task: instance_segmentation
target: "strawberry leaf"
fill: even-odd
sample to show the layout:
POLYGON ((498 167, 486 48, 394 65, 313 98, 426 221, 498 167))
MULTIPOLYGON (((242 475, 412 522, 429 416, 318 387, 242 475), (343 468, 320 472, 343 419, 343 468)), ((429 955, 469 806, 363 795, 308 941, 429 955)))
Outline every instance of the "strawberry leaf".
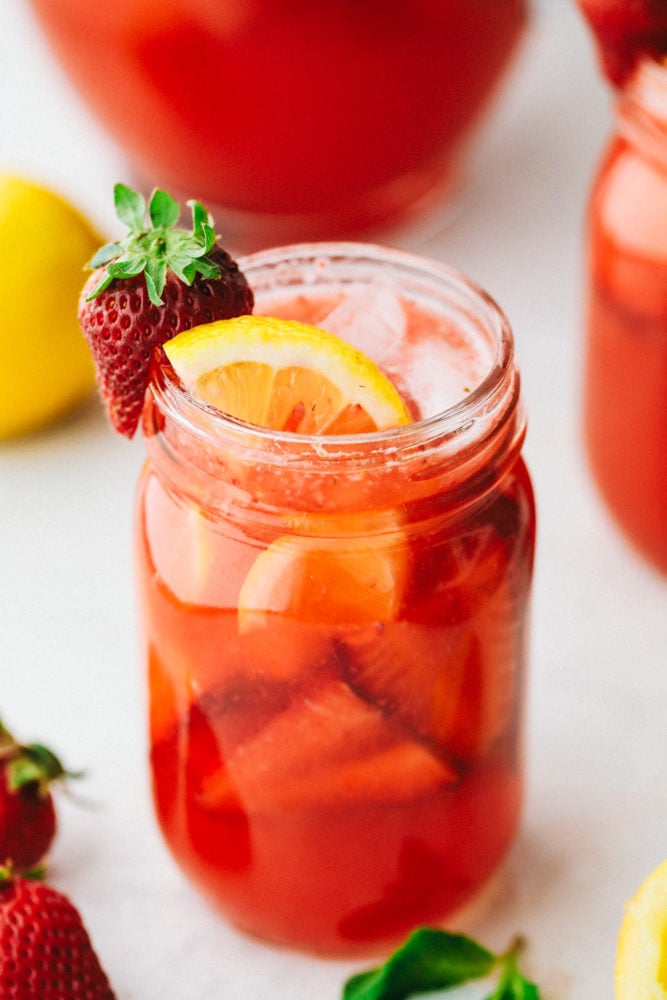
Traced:
POLYGON ((114 199, 115 209, 119 220, 134 232, 139 232, 144 229, 145 203, 144 197, 121 183, 117 183, 114 187, 114 199))
POLYGON ((15 792, 29 785, 37 785, 41 795, 47 795, 51 782, 72 778, 78 778, 82 777, 82 772, 71 772, 66 770, 58 757, 48 748, 41 744, 34 743, 25 745, 16 745, 14 756, 9 761, 6 766, 7 786, 10 792, 15 792))
POLYGON ((186 203, 191 208, 193 220, 193 224, 192 237, 204 247, 206 253, 212 248, 215 238, 209 214, 202 204, 195 200, 191 200, 186 203), (213 235, 213 243, 208 244, 211 232, 213 235))
POLYGON ((147 260, 144 273, 150 300, 153 304, 158 306, 163 304, 161 296, 166 282, 167 263, 164 258, 149 258, 147 260))
POLYGON ((105 265, 116 258, 121 254, 123 249, 120 243, 116 242, 110 242, 101 247, 90 260, 87 266, 92 269, 105 265))
POLYGON ((215 264, 204 258, 192 262, 196 272, 206 279, 214 279, 220 276, 220 268, 215 264))
POLYGON ((152 224, 154 228, 171 228, 178 220, 180 212, 179 205, 173 197, 163 190, 157 189, 152 195, 149 206, 149 211, 152 224))
POLYGON ((113 262, 109 266, 109 272, 113 277, 122 278, 134 276, 142 272, 146 266, 146 258, 138 255, 134 256, 127 255, 113 262))
POLYGON ((186 285, 191 285, 197 275, 206 280, 219 279, 222 269, 206 256, 215 248, 217 241, 213 220, 202 204, 196 201, 188 201, 193 220, 192 233, 176 226, 180 213, 178 202, 164 190, 156 189, 151 196, 148 208, 150 222, 145 222, 146 205, 143 196, 119 182, 113 190, 118 217, 131 230, 123 240, 109 243, 102 247, 89 262, 89 268, 107 268, 93 289, 86 297, 86 301, 94 300, 115 281, 135 277, 143 272, 150 300, 153 305, 163 306, 162 296, 169 269, 186 285))
POLYGON ((103 274, 99 282, 94 287, 90 293, 86 296, 85 301, 91 301, 98 296, 110 286, 114 279, 114 276, 107 270, 103 274))

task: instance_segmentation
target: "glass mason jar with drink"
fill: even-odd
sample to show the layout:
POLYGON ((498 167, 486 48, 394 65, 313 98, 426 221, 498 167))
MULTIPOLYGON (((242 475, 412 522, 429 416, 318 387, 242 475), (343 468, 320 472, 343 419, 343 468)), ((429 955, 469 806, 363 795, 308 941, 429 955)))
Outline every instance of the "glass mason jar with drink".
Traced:
POLYGON ((584 394, 585 434, 589 460, 601 493, 625 535, 651 563, 667 574, 667 68, 655 60, 645 59, 618 95, 615 133, 604 156, 591 195, 588 217, 588 277, 586 363, 584 394))
POLYGON ((409 402, 411 422, 382 432, 308 434, 262 429, 212 411, 187 394, 168 363, 156 364, 143 424, 149 458, 141 483, 137 527, 139 582, 150 682, 151 758, 157 815, 167 843, 185 871, 237 925, 263 938, 323 952, 349 953, 393 940, 418 923, 437 921, 475 896, 505 855, 517 827, 522 793, 521 727, 525 665, 525 634, 533 548, 533 505, 529 479, 520 456, 524 422, 508 324, 488 299, 446 268, 400 254, 358 245, 309 245, 262 253, 239 262, 255 293, 255 311, 332 329, 377 359, 409 402))
POLYGON ((523 786, 522 727, 527 625, 535 530, 532 488, 521 454, 525 423, 510 326, 495 302, 463 277, 437 262, 377 246, 352 243, 293 244, 233 261, 218 245, 207 211, 194 201, 192 234, 173 228, 179 206, 162 191, 154 192, 145 226, 143 198, 118 184, 117 207, 131 234, 99 252, 78 313, 93 354, 113 427, 131 436, 140 418, 148 454, 137 494, 136 549, 141 625, 150 693, 150 757, 156 814, 166 842, 182 869, 234 924, 261 938, 321 953, 351 955, 388 945, 417 925, 438 922, 475 898, 501 863, 518 828, 523 786))
POLYGON ((86 0, 30 0, 39 23, 77 89, 128 156, 140 181, 194 194, 216 208, 216 216, 239 245, 251 249, 286 240, 346 236, 408 213, 434 190, 454 182, 459 161, 515 53, 527 19, 527 0, 289 0, 116 0, 111 4, 91 4, 86 0))

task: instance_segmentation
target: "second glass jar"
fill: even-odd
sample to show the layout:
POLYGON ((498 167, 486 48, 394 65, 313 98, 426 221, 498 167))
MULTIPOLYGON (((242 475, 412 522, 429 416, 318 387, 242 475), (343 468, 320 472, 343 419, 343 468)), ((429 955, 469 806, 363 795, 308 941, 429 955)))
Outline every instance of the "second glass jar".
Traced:
POLYGON ((599 169, 591 195, 588 217, 587 267, 586 364, 584 391, 584 419, 587 450, 595 480, 615 520, 639 552, 663 573, 667 573, 667 68, 653 61, 644 61, 618 100, 616 129, 599 169))

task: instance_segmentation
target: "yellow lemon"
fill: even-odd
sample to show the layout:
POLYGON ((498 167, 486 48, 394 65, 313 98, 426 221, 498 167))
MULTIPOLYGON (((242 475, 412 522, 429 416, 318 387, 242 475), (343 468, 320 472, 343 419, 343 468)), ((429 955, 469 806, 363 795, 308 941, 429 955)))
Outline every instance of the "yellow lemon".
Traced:
POLYGON ((95 384, 93 364, 77 321, 77 304, 82 282, 83 267, 100 244, 100 237, 73 207, 53 192, 18 177, 4 174, 0 179, 0 438, 6 438, 38 429, 64 415, 90 394, 95 384))
POLYGON ((249 315, 199 326, 179 334, 163 346, 177 374, 195 396, 230 415, 261 426, 304 434, 348 434, 370 432, 408 423, 411 417, 395 388, 374 363, 361 352, 334 335, 314 327, 288 320, 249 315))
POLYGON ((615 1000, 667 1000, 667 859, 649 875, 629 902, 621 925, 617 948, 615 975, 615 1000))

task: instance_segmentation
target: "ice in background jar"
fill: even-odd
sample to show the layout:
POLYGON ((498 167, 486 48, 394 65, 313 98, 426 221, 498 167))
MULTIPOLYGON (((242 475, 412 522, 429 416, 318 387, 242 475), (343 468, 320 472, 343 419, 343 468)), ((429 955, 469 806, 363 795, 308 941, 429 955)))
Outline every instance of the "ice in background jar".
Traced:
POLYGON ((320 244, 266 251, 239 261, 255 292, 257 310, 337 327, 394 375, 413 405, 415 424, 361 436, 309 437, 254 427, 201 406, 187 394, 167 365, 156 366, 143 422, 149 461, 142 476, 137 515, 138 577, 150 688, 151 755, 156 812, 166 841, 182 869, 236 925, 264 939, 322 953, 349 955, 389 945, 417 924, 438 922, 474 898, 504 858, 519 823, 523 780, 522 725, 528 615, 535 527, 532 488, 520 454, 525 428, 510 326, 493 302, 463 278, 439 264, 385 249, 356 244, 320 244))
POLYGON ((116 0, 111 4, 92 4, 87 0, 32 0, 32 9, 79 92, 126 153, 144 186, 191 193, 214 209, 227 238, 249 249, 304 238, 339 238, 408 213, 433 190, 454 182, 460 159, 515 52, 527 18, 527 0, 290 0, 116 0))
POLYGON ((584 419, 587 450, 593 474, 608 507, 629 540, 654 565, 667 574, 667 67, 647 58, 619 94, 615 132, 604 155, 591 194, 588 215, 587 261, 586 366, 584 389, 584 419))

